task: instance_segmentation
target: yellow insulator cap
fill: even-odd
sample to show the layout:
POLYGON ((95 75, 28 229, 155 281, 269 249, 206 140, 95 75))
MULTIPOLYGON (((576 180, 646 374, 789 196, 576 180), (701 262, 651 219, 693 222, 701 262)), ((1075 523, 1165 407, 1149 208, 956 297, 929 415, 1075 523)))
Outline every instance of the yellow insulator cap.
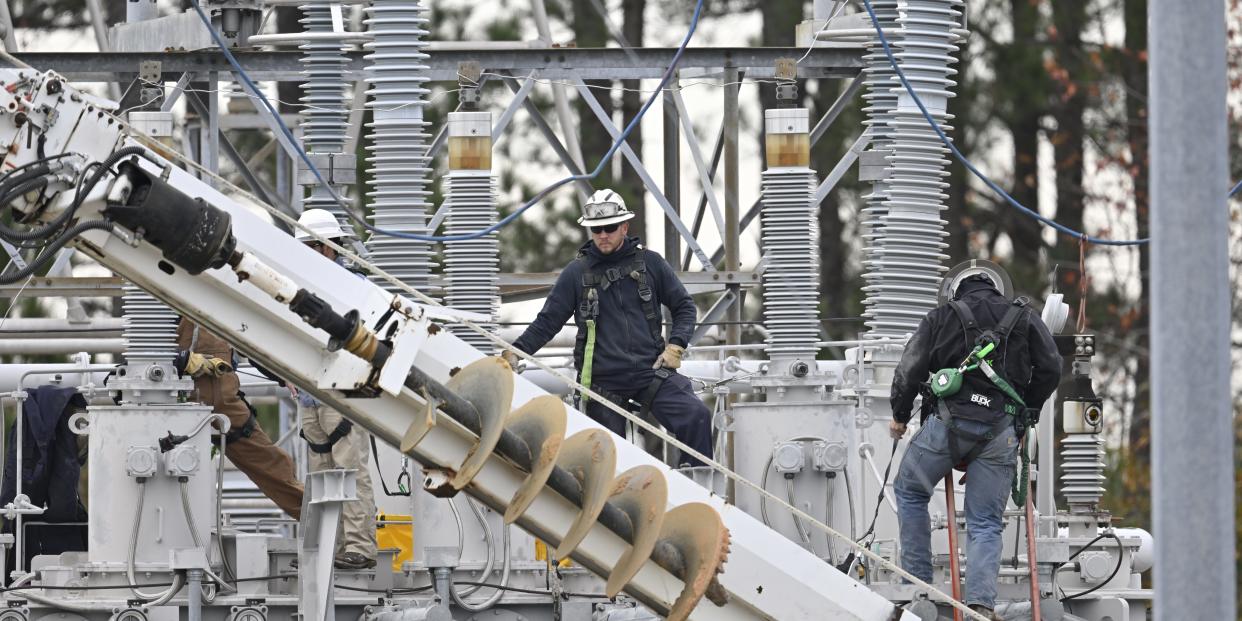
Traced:
POLYGON ((483 137, 448 137, 449 168, 453 170, 491 170, 491 159, 492 143, 489 136, 483 137))
POLYGON ((768 168, 785 167, 808 167, 810 163, 809 115, 806 108, 779 108, 765 110, 765 142, 766 164, 768 168))
POLYGON ((489 112, 454 112, 449 114, 448 123, 448 132, 449 168, 453 170, 490 170, 492 143, 490 135, 491 131, 491 116, 489 112))

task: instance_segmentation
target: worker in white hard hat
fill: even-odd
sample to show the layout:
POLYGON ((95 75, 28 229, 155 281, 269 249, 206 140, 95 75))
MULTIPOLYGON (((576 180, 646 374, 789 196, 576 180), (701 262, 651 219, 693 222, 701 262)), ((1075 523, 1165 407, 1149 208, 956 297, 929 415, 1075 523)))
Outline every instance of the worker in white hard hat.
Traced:
MULTIPOLYGON (((375 521, 376 510, 369 468, 368 443, 370 439, 365 430, 356 427, 340 413, 318 401, 308 393, 289 386, 298 403, 298 412, 302 427, 301 433, 308 445, 309 470, 351 469, 356 471, 357 500, 345 503, 342 508, 333 565, 339 569, 366 569, 376 566, 377 548, 375 521)), ((350 237, 332 213, 322 209, 306 209, 298 220, 300 224, 316 234, 343 245, 350 237)), ((294 237, 331 260, 339 262, 340 258, 335 250, 299 228, 294 237)))
MULTIPOLYGON (((697 311, 693 301, 669 264, 659 255, 643 247, 638 237, 629 237, 629 220, 635 216, 616 192, 607 189, 595 192, 585 204, 579 224, 589 229, 590 237, 576 257, 560 274, 539 315, 512 346, 531 355, 544 346, 572 316, 578 329, 574 355, 580 381, 611 401, 645 417, 649 415, 685 444, 708 457, 712 455, 711 413, 694 393, 688 379, 676 373, 695 328, 697 311), (660 306, 668 307, 673 322, 666 342, 662 332, 660 306)), ((625 436, 626 419, 598 403, 582 397, 579 408, 618 435, 625 436)), ((502 354, 511 366, 517 363, 516 355, 507 350, 502 354)), ((684 455, 682 462, 700 466, 699 460, 684 455)))

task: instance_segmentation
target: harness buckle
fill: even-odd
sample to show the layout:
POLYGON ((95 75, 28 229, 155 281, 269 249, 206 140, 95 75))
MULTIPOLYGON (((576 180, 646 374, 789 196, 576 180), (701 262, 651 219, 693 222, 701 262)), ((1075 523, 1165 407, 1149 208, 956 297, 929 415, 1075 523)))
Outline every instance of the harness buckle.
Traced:
POLYGON ((587 300, 580 303, 579 310, 586 319, 593 319, 597 317, 599 312, 598 301, 587 300))
POLYGON ((599 315, 599 303, 596 289, 592 287, 587 290, 587 293, 579 306, 579 313, 586 319, 596 319, 599 315))
POLYGON ((607 279, 610 283, 618 281, 622 278, 622 274, 619 268, 615 267, 610 267, 605 271, 605 275, 607 279))
POLYGON ((640 299, 644 302, 650 302, 653 298, 653 291, 652 289, 645 279, 638 279, 638 292, 640 299))

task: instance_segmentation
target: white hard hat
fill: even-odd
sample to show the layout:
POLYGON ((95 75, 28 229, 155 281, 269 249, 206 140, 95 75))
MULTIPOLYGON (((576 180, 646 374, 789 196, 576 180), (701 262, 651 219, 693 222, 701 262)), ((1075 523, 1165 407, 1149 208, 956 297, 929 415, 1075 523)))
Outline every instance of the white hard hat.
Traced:
MULTIPOLYGON (((335 216, 331 213, 323 209, 306 209, 298 219, 299 224, 322 237, 329 239, 337 239, 347 237, 347 233, 341 228, 335 216)), ((299 228, 295 232, 295 239, 304 243, 315 240, 310 234, 299 228)))
POLYGON ((580 225, 589 227, 594 226, 602 226, 626 221, 635 217, 634 213, 628 210, 623 199, 614 191, 607 189, 603 189, 592 194, 583 207, 583 216, 577 221, 580 225))

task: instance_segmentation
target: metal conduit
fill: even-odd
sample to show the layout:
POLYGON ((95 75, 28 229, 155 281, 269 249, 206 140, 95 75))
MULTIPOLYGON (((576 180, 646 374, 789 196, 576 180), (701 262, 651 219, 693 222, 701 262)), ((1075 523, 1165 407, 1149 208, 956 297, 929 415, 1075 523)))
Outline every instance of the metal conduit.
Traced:
MULTIPOLYGON (((924 315, 937 306, 937 291, 944 272, 945 222, 939 213, 946 208, 947 150, 902 86, 893 81, 889 88, 898 93, 896 107, 889 123, 891 149, 883 212, 878 214, 880 226, 868 256, 867 320, 871 337, 896 337, 913 332, 924 315)), ((896 56, 916 93, 943 128, 948 130, 947 102, 953 95, 952 65, 957 45, 961 0, 903 0, 897 22, 902 28, 896 56)))
MULTIPOLYGON (((369 52, 366 79, 372 112, 368 148, 373 180, 367 197, 373 210, 372 223, 381 229, 426 235, 430 171, 428 153, 430 143, 424 119, 428 67, 426 63, 426 9, 416 0, 375 0, 367 9, 366 23, 373 40, 364 46, 369 52)), ((432 247, 430 243, 373 234, 366 242, 374 263, 407 284, 429 294, 432 247)), ((399 293, 390 283, 376 278, 377 284, 394 293, 399 293)))

